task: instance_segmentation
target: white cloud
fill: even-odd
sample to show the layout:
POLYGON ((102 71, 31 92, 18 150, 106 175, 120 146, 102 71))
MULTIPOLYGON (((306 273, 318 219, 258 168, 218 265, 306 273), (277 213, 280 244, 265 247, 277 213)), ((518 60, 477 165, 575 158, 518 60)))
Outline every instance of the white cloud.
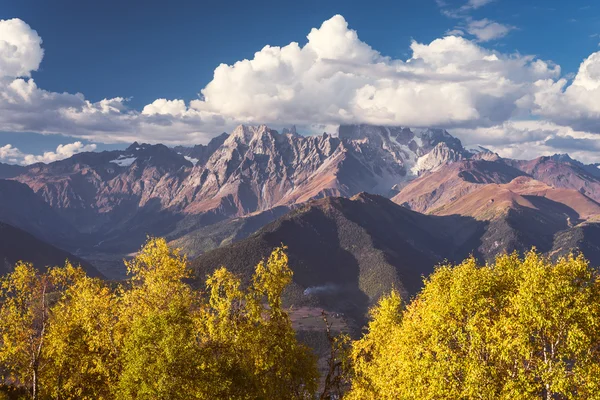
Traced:
POLYGON ((10 144, 0 147, 0 162, 15 164, 27 165, 39 162, 47 163, 68 158, 78 153, 85 152, 94 151, 98 145, 94 144, 84 144, 79 141, 69 144, 59 145, 54 152, 49 151, 45 152, 41 155, 26 154, 10 144))
POLYGON ((469 0, 466 5, 465 5, 461 8, 466 9, 477 9, 482 7, 496 0, 469 0))
POLYGON ((577 74, 570 85, 566 77, 557 81, 551 80, 544 80, 536 83, 537 89, 532 100, 534 112, 559 124, 571 126, 576 129, 600 133, 600 52, 595 52, 581 63, 577 74))
POLYGON ((183 100, 172 100, 158 99, 140 112, 127 108, 127 99, 119 97, 107 99, 92 103, 79 93, 75 94, 50 92, 39 88, 31 77, 31 73, 39 68, 44 53, 41 47, 42 40, 36 32, 19 18, 10 20, 0 20, 0 131, 24 131, 48 134, 61 134, 109 143, 143 140, 151 142, 162 142, 170 144, 207 142, 214 135, 230 128, 236 123, 213 113, 189 109, 183 100))
MULTIPOLYGON (((344 17, 337 15, 310 31, 307 44, 301 48, 296 42, 283 47, 266 46, 251 60, 243 60, 231 66, 222 64, 215 71, 213 80, 201 91, 205 99, 193 101, 188 107, 183 100, 158 99, 139 112, 129 109, 125 98, 106 99, 93 103, 80 94, 48 92, 38 87, 33 79, 0 77, 0 130, 57 133, 104 142, 126 142, 137 140, 174 144, 178 143, 205 142, 212 136, 230 128, 238 122, 317 124, 333 124, 341 122, 369 122, 387 124, 460 126, 465 125, 489 125, 509 118, 518 110, 521 97, 528 95, 532 80, 554 78, 559 69, 532 57, 505 55, 487 50, 463 38, 449 36, 424 45, 414 42, 411 46, 413 57, 406 61, 387 58, 360 40, 356 32, 349 29, 344 17)), ((30 47, 38 50, 38 60, 32 64, 27 57, 22 58, 20 66, 11 68, 25 75, 38 67, 41 53, 39 40, 30 47)), ((18 32, 29 27, 21 21, 7 25, 18 32)))
POLYGON ((15 147, 10 144, 0 147, 0 162, 12 164, 19 164, 22 158, 22 154, 19 149, 15 147))
POLYGON ((33 79, 0 79, 0 131, 25 132, 35 132, 45 134, 60 134, 107 143, 115 143, 119 142, 130 143, 137 140, 170 144, 191 143, 202 143, 208 141, 211 137, 232 127, 235 123, 218 115, 189 109, 182 100, 167 103, 161 106, 160 99, 149 105, 141 113, 127 108, 127 99, 121 98, 104 99, 94 103, 89 101, 81 94, 74 94, 49 92, 39 88, 33 79))
POLYGON ((183 100, 169 100, 161 98, 156 100, 152 103, 145 106, 142 111, 142 115, 163 115, 180 116, 185 115, 188 111, 187 107, 183 100))
POLYGON ((38 69, 43 57, 43 51, 41 47, 42 41, 36 31, 31 29, 26 23, 19 19, 11 19, 9 20, 0 20, 0 77, 15 77, 30 76, 31 72, 38 69))
POLYGON ((500 125, 489 127, 480 127, 472 129, 456 129, 452 133, 461 139, 466 146, 481 145, 507 158, 532 159, 544 155, 552 155, 558 153, 566 153, 583 162, 590 163, 598 162, 598 151, 600 151, 600 135, 578 130, 565 126, 558 125, 548 121, 538 120, 523 120, 519 121, 507 121, 500 125))
POLYGON ((503 37, 516 28, 512 26, 503 24, 487 19, 483 19, 479 20, 469 20, 466 26, 466 29, 468 33, 476 37, 479 42, 485 42, 498 39, 503 37))
POLYGON ((539 79, 553 79, 559 75, 560 68, 530 56, 506 55, 488 50, 464 38, 448 36, 426 44, 411 43, 412 57, 406 61, 384 57, 359 39, 355 31, 349 29, 343 17, 338 15, 324 22, 320 28, 311 30, 304 48, 295 43, 282 47, 265 47, 250 60, 243 60, 231 65, 222 64, 215 71, 213 80, 202 90, 203 100, 192 101, 193 109, 208 111, 250 122, 307 124, 312 123, 326 124, 350 122, 362 122, 419 126, 443 125, 447 127, 477 125, 488 125, 506 120, 518 111, 520 98, 531 94, 534 82, 539 79))

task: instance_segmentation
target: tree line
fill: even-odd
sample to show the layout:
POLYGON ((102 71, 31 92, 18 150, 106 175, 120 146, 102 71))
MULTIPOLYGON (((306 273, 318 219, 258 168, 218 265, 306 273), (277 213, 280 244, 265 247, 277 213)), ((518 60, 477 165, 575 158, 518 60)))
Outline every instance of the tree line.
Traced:
POLYGON ((161 239, 150 239, 135 258, 126 263, 130 279, 117 285, 86 276, 82 269, 68 264, 41 272, 28 263, 19 263, 0 283, 0 398, 67 399, 531 399, 592 399, 600 397, 600 283, 597 272, 581 255, 571 255, 554 262, 532 250, 523 257, 516 254, 499 256, 493 264, 479 265, 473 257, 458 265, 441 265, 424 282, 423 291, 406 304, 396 290, 381 298, 371 311, 371 319, 362 336, 356 340, 326 331, 332 344, 325 376, 319 377, 316 358, 311 349, 299 342, 282 302, 283 291, 293 278, 283 246, 257 265, 251 282, 244 286, 239 278, 223 267, 210 274, 202 291, 191 288, 186 258, 161 239))

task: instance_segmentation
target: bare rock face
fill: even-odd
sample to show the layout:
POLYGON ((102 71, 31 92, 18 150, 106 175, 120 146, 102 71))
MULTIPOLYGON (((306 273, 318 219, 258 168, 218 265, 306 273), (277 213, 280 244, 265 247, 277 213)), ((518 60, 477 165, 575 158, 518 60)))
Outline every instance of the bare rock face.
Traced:
POLYGON ((82 236, 77 247, 109 248, 113 251, 135 251, 148 234, 163 235, 183 231, 180 226, 185 218, 186 232, 233 217, 239 217, 279 207, 288 207, 311 200, 331 196, 350 197, 362 191, 392 197, 395 202, 421 212, 431 212, 476 190, 482 185, 508 183, 518 176, 526 175, 555 188, 574 189, 597 201, 600 197, 600 170, 595 166, 584 165, 563 154, 529 161, 505 160, 487 149, 465 150, 460 141, 442 129, 419 129, 366 125, 341 125, 336 132, 313 136, 299 135, 294 128, 278 132, 264 125, 252 126, 240 125, 230 133, 217 136, 207 145, 170 148, 165 146, 134 143, 125 150, 78 154, 59 162, 4 169, 9 177, 29 186, 57 216, 82 236))

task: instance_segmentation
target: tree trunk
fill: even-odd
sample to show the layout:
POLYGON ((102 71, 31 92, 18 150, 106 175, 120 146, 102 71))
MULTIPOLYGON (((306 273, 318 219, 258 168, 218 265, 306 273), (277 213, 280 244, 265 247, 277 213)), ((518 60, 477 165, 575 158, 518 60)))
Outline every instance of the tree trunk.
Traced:
POLYGON ((37 367, 35 367, 33 371, 33 375, 32 392, 32 399, 34 400, 38 400, 38 378, 37 367))

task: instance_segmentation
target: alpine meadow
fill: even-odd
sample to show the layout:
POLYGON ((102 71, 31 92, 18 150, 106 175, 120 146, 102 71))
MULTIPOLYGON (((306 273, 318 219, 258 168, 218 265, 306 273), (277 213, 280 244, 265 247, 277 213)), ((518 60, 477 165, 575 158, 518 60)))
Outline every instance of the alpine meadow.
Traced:
POLYGON ((0 400, 600 400, 600 3, 589 0, 463 0, 281 1, 103 0, 0 0, 0 400))

